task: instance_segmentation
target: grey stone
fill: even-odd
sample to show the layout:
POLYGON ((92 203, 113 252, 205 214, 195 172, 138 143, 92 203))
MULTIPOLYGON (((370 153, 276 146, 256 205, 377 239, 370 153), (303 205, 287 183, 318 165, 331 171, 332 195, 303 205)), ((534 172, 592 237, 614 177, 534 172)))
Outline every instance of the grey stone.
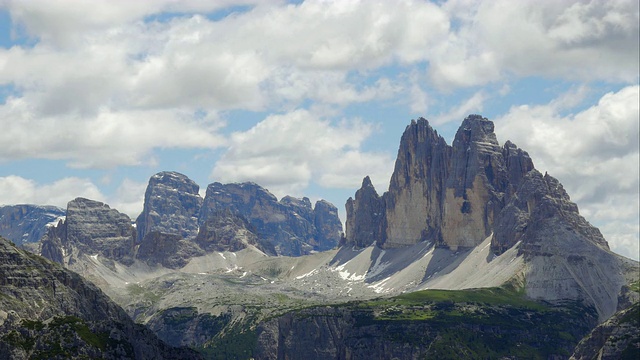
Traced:
POLYGON ((65 216, 65 210, 54 206, 45 206, 21 204, 19 205, 9 205, 0 207, 0 235, 14 242, 15 244, 19 245, 38 242, 46 232, 48 226, 56 224, 58 219, 65 216))

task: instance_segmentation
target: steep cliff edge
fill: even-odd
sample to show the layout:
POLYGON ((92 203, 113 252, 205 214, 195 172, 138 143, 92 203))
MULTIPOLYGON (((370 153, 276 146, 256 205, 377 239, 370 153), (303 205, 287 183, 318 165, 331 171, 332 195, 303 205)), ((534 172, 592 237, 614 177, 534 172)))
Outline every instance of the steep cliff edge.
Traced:
POLYGON ((136 220, 137 234, 137 241, 142 242, 148 233, 155 232, 178 235, 184 238, 196 237, 198 230, 198 216, 203 200, 199 194, 199 186, 185 175, 175 172, 161 172, 154 175, 150 178, 145 194, 143 210, 136 220))
POLYGON ((140 325, 136 325, 119 306, 114 303, 95 286, 78 275, 40 257, 17 248, 7 240, 0 238, 0 358, 8 359, 84 357, 89 358, 122 359, 196 359, 200 356, 191 350, 172 348, 160 341, 152 332, 140 325))
MULTIPOLYGON (((510 268, 512 272, 504 279, 521 277, 527 294, 530 298, 552 301, 578 300, 596 308, 601 322, 619 309, 619 301, 627 302, 620 290, 638 276, 638 263, 611 252, 600 231, 585 220, 558 180, 547 174, 543 175, 534 169, 533 162, 527 153, 508 141, 501 147, 496 139, 493 122, 478 115, 471 115, 462 122, 450 147, 424 119, 411 122, 402 136, 395 166, 388 191, 379 198, 367 177, 354 199, 349 199, 346 205, 347 213, 345 245, 361 248, 374 244, 383 250, 414 246, 421 242, 456 252, 470 252, 490 237, 492 254, 483 262, 490 263, 498 256, 515 247, 524 265, 510 268)), ((442 286, 453 289, 457 286, 437 278, 446 278, 448 274, 429 273, 429 268, 447 269, 448 273, 473 271, 469 269, 457 270, 454 264, 441 263, 433 265, 429 262, 422 286, 442 286)), ((461 276, 448 276, 459 281, 461 276)))
MULTIPOLYGON (((527 153, 508 141, 502 148, 497 141, 492 122, 478 115, 470 115, 462 123, 451 146, 433 129, 425 119, 413 120, 402 135, 395 165, 389 188, 381 197, 381 204, 375 206, 375 210, 370 206, 359 205, 358 200, 349 199, 347 203, 347 242, 362 247, 375 242, 382 248, 390 248, 412 245, 424 240, 434 240, 438 245, 448 247, 454 250, 459 247, 468 248, 476 246, 493 232, 494 218, 514 191, 525 174, 533 169, 533 164, 527 153), (368 220, 381 215, 384 220, 376 222, 382 227, 374 236, 368 238, 354 229, 367 226, 368 220)), ((370 185, 363 182, 360 192, 366 191, 371 192, 370 185)))
POLYGON ((135 241, 135 229, 132 225, 129 217, 103 203, 83 198, 76 198, 68 203, 65 220, 60 220, 55 227, 50 227, 40 243, 40 254, 49 259, 68 266, 73 264, 80 256, 93 256, 97 255, 126 264, 132 264, 135 241))
POLYGON ((571 357, 572 360, 590 360, 594 359, 603 360, 626 359, 636 359, 640 358, 640 303, 637 302, 629 308, 618 312, 605 322, 599 325, 594 329, 584 338, 579 343, 571 357))
POLYGON ((343 305, 315 307, 291 312, 262 323, 256 329, 257 340, 254 355, 256 359, 284 359, 288 358, 321 359, 419 359, 425 358, 446 359, 477 358, 567 358, 577 342, 596 322, 593 309, 585 308, 575 304, 567 304, 555 307, 524 300, 517 294, 504 289, 485 289, 461 291, 423 291, 391 298, 348 303, 343 305))
POLYGON ((228 211, 247 220, 256 233, 258 243, 262 249, 268 251, 273 248, 273 255, 299 256, 316 251, 322 251, 330 249, 336 246, 341 238, 342 226, 337 213, 337 209, 330 203, 320 200, 312 207, 310 200, 306 198, 298 199, 287 196, 278 201, 276 197, 268 191, 255 183, 242 183, 222 184, 216 182, 208 186, 200 215, 200 225, 204 224, 208 218, 223 211, 228 211))

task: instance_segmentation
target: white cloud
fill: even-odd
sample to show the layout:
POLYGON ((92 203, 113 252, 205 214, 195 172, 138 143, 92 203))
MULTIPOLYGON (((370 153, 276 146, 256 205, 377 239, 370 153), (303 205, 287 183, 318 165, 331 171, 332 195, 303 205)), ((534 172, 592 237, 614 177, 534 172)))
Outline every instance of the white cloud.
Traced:
POLYGON ((253 181, 262 185, 278 196, 289 195, 298 195, 313 181, 326 188, 357 188, 365 174, 388 181, 392 167, 392 159, 386 154, 365 152, 360 149, 362 144, 373 132, 374 128, 358 120, 345 120, 337 124, 317 117, 305 110, 297 110, 286 114, 270 116, 246 132, 234 133, 231 138, 231 146, 217 163, 211 175, 215 181, 228 182, 253 181))
POLYGON ((634 0, 610 1, 537 1, 481 0, 477 1, 461 0, 450 0, 442 6, 457 24, 448 38, 432 50, 429 73, 435 85, 442 89, 480 85, 496 81, 514 75, 518 77, 539 76, 588 81, 595 80, 634 82, 638 80, 639 42, 639 3, 634 0))
POLYGON ((639 167, 639 109, 640 87, 636 85, 626 87, 616 92, 603 95, 597 104, 583 111, 565 116, 560 116, 559 111, 579 97, 573 93, 563 96, 547 105, 531 106, 513 106, 507 114, 496 120, 496 130, 501 139, 510 139, 530 153, 538 169, 548 172, 561 181, 586 218, 597 225, 603 225, 602 230, 612 249, 629 257, 638 258, 639 248, 638 232, 640 173, 639 167))
POLYGON ((131 219, 135 220, 142 211, 144 202, 144 196, 147 185, 145 182, 138 182, 125 177, 118 187, 114 195, 110 196, 109 203, 110 207, 115 209, 128 215, 131 219))
POLYGON ((120 165, 137 165, 151 161, 150 155, 153 148, 214 148, 225 144, 225 139, 215 133, 223 123, 215 118, 200 117, 199 115, 177 110, 127 111, 120 112, 102 109, 92 118, 68 115, 40 117, 33 113, 24 98, 10 98, 5 105, 0 106, 0 116, 4 122, 3 132, 0 133, 0 160, 32 158, 69 160, 69 166, 83 168, 105 168, 120 165))
POLYGON ((486 101, 487 97, 484 90, 479 90, 472 95, 472 96, 451 108, 448 112, 435 116, 433 123, 436 124, 441 124, 453 121, 460 121, 460 119, 464 119, 468 114, 481 112, 485 101, 486 101))
POLYGON ((124 213, 134 220, 142 210, 146 183, 138 182, 125 178, 118 187, 115 193, 111 196, 104 195, 98 187, 89 178, 68 177, 57 180, 51 183, 39 183, 31 179, 27 179, 19 176, 12 175, 0 178, 0 205, 26 204, 53 205, 66 209, 68 202, 78 197, 82 197, 106 203, 112 208, 124 213))
POLYGON ((18 176, 8 176, 6 177, 0 177, 0 203, 7 205, 14 204, 39 204, 54 205, 62 208, 66 208, 68 202, 77 197, 83 197, 99 201, 105 201, 105 197, 98 188, 88 179, 83 178, 69 177, 61 179, 49 184, 39 184, 32 180, 23 178, 18 176))

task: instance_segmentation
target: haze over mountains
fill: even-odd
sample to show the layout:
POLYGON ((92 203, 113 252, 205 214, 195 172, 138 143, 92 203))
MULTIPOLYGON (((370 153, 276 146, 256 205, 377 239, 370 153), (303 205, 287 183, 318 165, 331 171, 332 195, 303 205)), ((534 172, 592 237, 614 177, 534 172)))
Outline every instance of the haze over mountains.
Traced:
MULTIPOLYGON (((543 302, 551 307, 576 306, 590 314, 578 326, 581 337, 598 322, 637 302, 638 263, 611 252, 599 230, 584 220, 557 179, 537 171, 528 153, 509 141, 501 146, 496 140, 493 121, 472 114, 463 121, 451 146, 423 119, 410 122, 402 136, 389 189, 380 196, 367 176, 361 187, 346 203, 347 219, 344 234, 335 206, 321 199, 313 207, 308 198, 283 197, 279 200, 256 183, 209 184, 204 200, 199 194, 199 186, 186 176, 175 172, 161 172, 151 177, 145 195, 144 209, 136 221, 100 202, 82 198, 71 200, 64 215, 31 249, 93 281, 126 310, 135 321, 148 325, 159 337, 170 344, 220 350, 220 345, 249 335, 250 352, 265 358, 287 354, 299 354, 309 339, 291 337, 296 309, 435 289, 453 290, 487 288, 516 289, 507 295, 543 302), (272 338, 288 339, 273 345, 272 338)), ((356 322, 312 322, 308 324, 321 333, 331 355, 364 358, 345 337, 346 329, 359 324, 353 308, 337 312, 356 322)), ((442 336, 426 337, 418 348, 402 354, 421 357, 442 336)), ((390 329, 375 325, 382 307, 373 311, 374 333, 361 332, 361 337, 377 337, 390 329)), ((408 344, 405 338, 379 349, 381 356, 395 353, 386 350, 408 344)), ((12 215, 16 226, 4 226, 1 231, 29 228, 21 218, 12 215)), ((329 313, 313 309, 303 317, 319 318, 329 313)), ((578 343, 574 341, 556 345, 549 355, 578 343)), ((394 331, 407 331, 417 324, 400 322, 394 331)), ((448 311, 427 306, 417 312, 448 311)), ((322 358, 323 353, 315 352, 309 357, 322 358)), ((3 213, 13 214, 18 210, 6 208, 3 213)), ((500 330, 515 336, 515 330, 500 330)))

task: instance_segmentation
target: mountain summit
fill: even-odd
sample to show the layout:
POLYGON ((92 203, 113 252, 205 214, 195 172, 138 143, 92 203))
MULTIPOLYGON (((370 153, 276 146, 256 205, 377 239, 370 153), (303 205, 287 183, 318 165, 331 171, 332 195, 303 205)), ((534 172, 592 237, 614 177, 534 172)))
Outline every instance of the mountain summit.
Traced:
POLYGON ((551 301, 574 300, 584 301, 597 309, 601 319, 609 317, 618 307, 618 296, 624 284, 628 283, 625 275, 638 264, 611 252, 602 234, 579 214, 578 209, 557 179, 536 170, 529 155, 510 141, 500 146, 495 135, 493 122, 479 115, 469 115, 462 123, 451 146, 423 118, 411 122, 402 136, 395 166, 388 191, 378 196, 369 178, 365 178, 354 199, 349 198, 346 205, 347 215, 345 244, 361 249, 373 244, 382 249, 406 248, 425 241, 454 252, 473 250, 489 238, 492 254, 485 262, 513 248, 525 263, 513 278, 523 278, 527 294, 532 298, 551 301))

